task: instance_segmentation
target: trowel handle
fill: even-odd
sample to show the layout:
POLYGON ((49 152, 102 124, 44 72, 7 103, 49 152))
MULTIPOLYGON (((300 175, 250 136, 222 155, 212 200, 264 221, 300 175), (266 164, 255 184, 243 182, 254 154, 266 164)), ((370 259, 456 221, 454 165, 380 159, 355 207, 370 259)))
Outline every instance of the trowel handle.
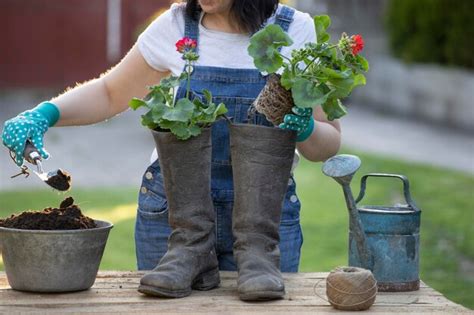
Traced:
POLYGON ((27 140, 25 146, 24 152, 23 155, 26 160, 30 163, 34 165, 38 164, 36 163, 39 159, 41 162, 41 156, 38 151, 37 149, 30 140, 27 140))
POLYGON ((415 211, 419 211, 414 201, 412 200, 410 192, 410 187, 409 182, 407 177, 403 175, 392 174, 378 173, 369 173, 371 174, 364 175, 361 179, 361 186, 359 195, 355 201, 356 204, 362 200, 365 194, 366 186, 366 182, 368 177, 375 177, 396 178, 402 180, 405 199, 408 205, 415 211))

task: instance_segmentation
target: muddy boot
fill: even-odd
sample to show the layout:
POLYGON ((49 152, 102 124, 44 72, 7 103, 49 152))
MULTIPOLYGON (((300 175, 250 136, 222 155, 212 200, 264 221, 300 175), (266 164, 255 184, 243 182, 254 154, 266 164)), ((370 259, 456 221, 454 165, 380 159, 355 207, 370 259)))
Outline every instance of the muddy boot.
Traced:
POLYGON ((154 139, 157 146, 169 210, 169 224, 172 230, 171 234, 168 240, 168 250, 159 263, 151 272, 142 277, 138 291, 150 295, 175 298, 183 297, 189 295, 193 289, 202 290, 209 290, 218 286, 219 282, 218 262, 215 250, 215 214, 210 190, 211 168, 211 129, 204 129, 201 135, 185 141, 179 140, 169 132, 153 132, 154 139))
POLYGON ((280 270, 279 227, 283 204, 295 151, 295 141, 296 133, 276 128, 245 124, 232 124, 230 128, 230 138, 234 187, 234 204, 232 222, 234 241, 233 253, 237 263, 238 271, 238 291, 241 300, 266 300, 282 298, 285 293, 284 284, 280 270))

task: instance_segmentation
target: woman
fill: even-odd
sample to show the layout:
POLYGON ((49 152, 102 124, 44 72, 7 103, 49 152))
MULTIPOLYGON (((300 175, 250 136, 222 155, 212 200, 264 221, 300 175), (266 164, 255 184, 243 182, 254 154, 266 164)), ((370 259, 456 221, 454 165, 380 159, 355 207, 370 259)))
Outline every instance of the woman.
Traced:
MULTIPOLYGON (((266 24, 276 23, 282 27, 294 41, 294 45, 281 49, 284 55, 289 56, 292 49, 300 48, 307 42, 316 42, 316 36, 312 19, 308 15, 278 4, 278 0, 190 0, 183 4, 173 4, 170 9, 155 20, 140 36, 136 44, 121 62, 99 78, 85 83, 6 122, 3 133, 3 142, 11 150, 15 152, 17 165, 22 165, 25 139, 30 138, 43 157, 47 158, 48 154, 43 147, 43 136, 49 127, 93 124, 110 118, 126 110, 131 97, 143 97, 147 92, 147 86, 154 85, 169 74, 178 75, 183 71, 184 63, 174 44, 181 38, 186 36, 197 40, 200 58, 195 65, 191 78, 191 89, 198 91, 208 88, 217 99, 226 104, 236 122, 244 122, 249 107, 265 84, 265 77, 254 67, 252 59, 247 52, 250 35, 266 24)), ((140 192, 135 234, 138 269, 153 269, 167 251, 167 239, 172 231, 168 222, 168 209, 158 159, 146 170, 140 192)), ((215 249, 220 270, 236 270, 236 265, 233 254, 233 241, 231 217, 233 204, 232 172, 229 161, 228 129, 223 121, 213 125, 213 150, 212 195, 217 218, 215 249)), ((322 161, 337 153, 340 145, 340 127, 337 121, 329 122, 320 107, 316 107, 311 119, 301 119, 299 124, 287 124, 282 127, 298 131, 297 150, 310 161, 322 161)), ((290 178, 282 212, 279 230, 280 238, 280 267, 282 272, 296 272, 298 268, 302 238, 299 217, 300 204, 295 191, 295 182, 290 178)), ((169 271, 162 271, 168 267, 183 274, 188 273, 187 266, 176 267, 177 263, 162 262, 155 273, 142 279, 143 292, 154 295, 176 297, 188 295, 192 288, 209 289, 218 285, 218 279, 193 276, 187 280, 185 287, 169 282, 162 284, 163 275, 170 275, 169 271)), ((283 292, 279 282, 269 277, 256 284, 262 294, 252 295, 255 299, 281 297, 283 292)), ((288 117, 311 115, 311 112, 296 112, 288 117)), ((258 117, 256 124, 271 125, 264 118, 258 117)))

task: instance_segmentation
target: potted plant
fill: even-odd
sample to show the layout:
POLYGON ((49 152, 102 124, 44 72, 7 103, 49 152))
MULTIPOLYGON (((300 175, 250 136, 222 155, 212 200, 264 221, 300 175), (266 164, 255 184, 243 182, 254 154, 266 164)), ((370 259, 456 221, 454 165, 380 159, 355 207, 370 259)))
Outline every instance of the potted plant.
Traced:
POLYGON ((191 287, 207 290, 217 286, 219 282, 218 263, 214 248, 215 238, 214 228, 215 220, 215 212, 211 196, 211 155, 212 151, 211 124, 226 113, 227 109, 223 103, 216 105, 212 100, 212 94, 206 90, 202 91, 202 98, 190 89, 190 78, 193 64, 199 57, 196 51, 197 41, 186 37, 176 43, 177 50, 185 61, 185 70, 179 77, 171 76, 161 80, 159 84, 149 88, 151 92, 143 99, 132 98, 129 105, 135 110, 144 106, 149 111, 142 116, 142 124, 151 130, 157 148, 166 197, 168 204, 168 218, 172 232, 168 240, 168 250, 154 270, 143 277, 138 290, 145 294, 169 297, 182 297, 191 294, 191 287), (180 85, 187 92, 181 97, 175 97, 175 91, 180 85))
POLYGON ((253 57, 255 65, 260 71, 268 73, 269 77, 267 83, 254 104, 256 110, 265 115, 267 119, 277 125, 283 122, 283 117, 290 112, 294 105, 301 108, 311 108, 317 105, 321 105, 329 120, 337 119, 343 117, 347 112, 341 100, 349 96, 355 87, 366 83, 364 72, 368 71, 369 65, 366 59, 359 54, 365 45, 362 36, 356 35, 350 37, 344 32, 337 44, 331 44, 327 29, 331 23, 330 17, 326 15, 314 16, 314 23, 317 36, 317 43, 306 43, 303 48, 292 50, 290 59, 279 52, 280 47, 289 46, 293 43, 290 37, 277 25, 269 25, 252 36, 248 50, 249 54, 253 57))
MULTIPOLYGON (((291 130, 246 124, 233 124, 229 127, 234 183, 233 232, 235 240, 233 249, 239 273, 238 288, 240 298, 244 300, 253 300, 281 298, 284 294, 284 284, 279 268, 279 251, 273 249, 279 246, 278 230, 280 222, 281 209, 291 171, 297 133, 291 130), (252 262, 258 256, 258 264, 252 262), (264 248, 258 244, 265 243, 264 248)), ((254 103, 254 107, 275 125, 282 124, 285 115, 292 112, 292 107, 311 108, 319 103, 331 121, 347 113, 340 100, 349 95, 354 87, 365 83, 363 72, 368 71, 368 62, 358 54, 363 47, 363 39, 359 36, 348 37, 345 33, 337 45, 331 45, 326 30, 330 23, 329 16, 316 16, 314 20, 319 43, 307 43, 303 48, 292 51, 291 58, 287 58, 279 52, 279 48, 293 44, 291 38, 277 25, 270 24, 252 36, 248 52, 254 59, 255 66, 260 70, 269 74, 268 82, 254 103)))
POLYGON ((91 287, 95 280, 108 236, 109 232, 113 225, 107 221, 94 220, 83 215, 70 196, 64 200, 58 208, 48 208, 37 212, 28 211, 0 220, 0 247, 5 267, 7 278, 11 287, 16 290, 36 292, 67 292, 85 290, 91 287))

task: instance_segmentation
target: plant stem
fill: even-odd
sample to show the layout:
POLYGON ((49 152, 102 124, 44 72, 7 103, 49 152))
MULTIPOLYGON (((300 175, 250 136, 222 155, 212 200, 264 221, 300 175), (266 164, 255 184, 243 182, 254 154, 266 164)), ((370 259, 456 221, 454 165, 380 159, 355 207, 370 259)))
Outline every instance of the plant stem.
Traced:
POLYGON ((314 58, 305 68, 302 72, 303 73, 307 72, 305 71, 319 58, 314 58))
POLYGON ((278 54, 284 59, 287 59, 285 60, 289 61, 290 65, 292 62, 292 60, 279 52, 278 54))
POLYGON ((186 69, 187 75, 187 85, 186 94, 186 98, 189 99, 190 85, 190 73, 191 63, 188 59, 187 61, 187 65, 186 69))

